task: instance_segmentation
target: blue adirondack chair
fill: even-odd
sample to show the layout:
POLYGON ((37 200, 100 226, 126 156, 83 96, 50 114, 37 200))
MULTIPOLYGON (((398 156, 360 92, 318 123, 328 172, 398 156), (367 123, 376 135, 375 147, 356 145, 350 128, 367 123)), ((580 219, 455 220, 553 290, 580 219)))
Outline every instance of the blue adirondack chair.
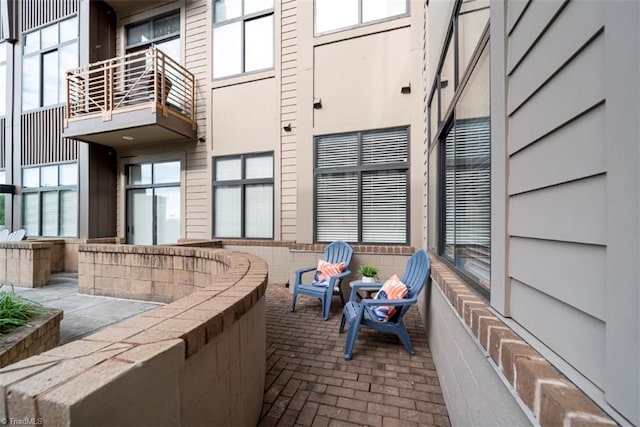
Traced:
POLYGON ((328 320, 329 316, 331 301, 333 295, 339 295, 343 304, 345 303, 341 287, 342 279, 350 274, 349 267, 353 253, 353 249, 345 241, 335 241, 325 247, 322 259, 328 262, 335 263, 345 262, 345 269, 341 274, 329 277, 329 287, 317 286, 313 286, 311 283, 307 284, 303 283, 302 277, 304 273, 316 271, 317 266, 310 267, 299 269, 295 271, 295 282, 291 308, 291 312, 295 311, 296 300, 298 295, 306 295, 318 298, 322 301, 322 308, 323 320, 328 320), (337 286, 338 290, 334 290, 337 286))
MULTIPOLYGON (((410 354, 415 355, 408 332, 403 322, 404 316, 410 307, 417 302, 417 298, 427 282, 430 272, 430 259, 424 249, 420 249, 409 258, 404 275, 401 280, 410 289, 403 300, 386 300, 364 299, 357 301, 357 293, 360 288, 368 290, 372 288, 372 283, 357 283, 353 284, 349 302, 344 306, 340 329, 340 333, 344 333, 344 327, 348 323, 348 330, 344 353, 345 360, 350 360, 360 325, 365 326, 386 333, 396 334, 410 354), (388 305, 396 306, 396 313, 386 322, 380 321, 373 311, 373 306, 388 305)), ((383 287, 380 282, 377 287, 383 287)))

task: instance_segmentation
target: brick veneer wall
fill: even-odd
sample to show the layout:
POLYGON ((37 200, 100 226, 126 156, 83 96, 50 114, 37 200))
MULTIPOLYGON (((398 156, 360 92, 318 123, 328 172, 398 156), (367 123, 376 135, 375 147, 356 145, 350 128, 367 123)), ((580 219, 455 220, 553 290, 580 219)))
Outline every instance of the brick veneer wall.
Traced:
POLYGON ((80 245, 79 250, 79 291, 87 294, 153 301, 166 303, 174 301, 210 285, 212 278, 225 272, 229 264, 223 252, 209 250, 220 246, 220 242, 192 242, 176 246, 99 245, 80 245))
POLYGON ((490 311, 487 303, 474 292, 435 256, 431 253, 433 282, 438 286, 451 304, 462 322, 466 324, 499 369, 504 378, 530 410, 532 415, 542 426, 575 425, 618 425, 608 416, 580 390, 519 336, 490 311))
POLYGON ((0 242, 0 283, 26 287, 40 287, 45 285, 49 281, 51 273, 51 243, 39 242, 20 241, 18 242, 0 242))
POLYGON ((0 367, 4 367, 8 365, 41 353, 57 346, 60 340, 60 323, 63 317, 62 310, 49 309, 49 313, 44 315, 33 318, 28 324, 12 331, 1 337, 0 342, 0 367))
MULTIPOLYGON (((256 425, 261 410, 266 366, 266 338, 264 296, 267 283, 267 264, 255 256, 221 249, 154 247, 147 252, 128 247, 129 252, 120 253, 111 245, 87 245, 80 248, 81 265, 89 260, 82 255, 102 258, 106 266, 105 260, 144 258, 156 259, 155 268, 181 266, 190 255, 195 263, 223 265, 207 267, 212 273, 203 287, 195 286, 193 292, 163 307, 142 314, 88 336, 9 366, 0 370, 0 418, 15 419, 40 418, 45 425, 256 425), (107 251, 102 255, 97 247, 101 247, 107 251)), ((89 277, 81 273, 80 282, 89 277)))

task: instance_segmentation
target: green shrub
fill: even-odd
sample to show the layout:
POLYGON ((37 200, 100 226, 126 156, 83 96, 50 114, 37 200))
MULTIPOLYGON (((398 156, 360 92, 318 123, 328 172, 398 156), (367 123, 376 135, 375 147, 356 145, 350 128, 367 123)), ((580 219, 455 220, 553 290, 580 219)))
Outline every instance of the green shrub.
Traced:
POLYGON ((16 295, 12 288, 11 292, 0 291, 0 334, 3 334, 10 330, 27 324, 30 319, 48 312, 41 304, 16 295))

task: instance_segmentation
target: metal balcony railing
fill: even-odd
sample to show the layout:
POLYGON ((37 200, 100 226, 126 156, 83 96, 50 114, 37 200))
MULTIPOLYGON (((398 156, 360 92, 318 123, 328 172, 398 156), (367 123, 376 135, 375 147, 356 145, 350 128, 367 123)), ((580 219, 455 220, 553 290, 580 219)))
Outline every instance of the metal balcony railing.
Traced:
POLYGON ((155 112, 159 108, 165 117, 174 115, 192 124, 195 130, 195 84, 194 75, 154 46, 146 50, 132 53, 124 56, 103 61, 70 70, 66 74, 67 105, 65 127, 69 121, 79 120, 100 115, 104 121, 111 120, 113 113, 149 108, 155 112))

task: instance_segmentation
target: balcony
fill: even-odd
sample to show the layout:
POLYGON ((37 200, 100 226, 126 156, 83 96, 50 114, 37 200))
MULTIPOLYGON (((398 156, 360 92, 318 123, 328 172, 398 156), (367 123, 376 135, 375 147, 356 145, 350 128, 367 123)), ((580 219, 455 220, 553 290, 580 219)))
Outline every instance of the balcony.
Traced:
POLYGON ((87 142, 120 148, 169 142, 181 142, 194 141, 196 137, 195 106, 195 82, 193 74, 159 50, 153 47, 146 50, 99 62, 68 71, 66 78, 67 101, 64 136, 87 142))

